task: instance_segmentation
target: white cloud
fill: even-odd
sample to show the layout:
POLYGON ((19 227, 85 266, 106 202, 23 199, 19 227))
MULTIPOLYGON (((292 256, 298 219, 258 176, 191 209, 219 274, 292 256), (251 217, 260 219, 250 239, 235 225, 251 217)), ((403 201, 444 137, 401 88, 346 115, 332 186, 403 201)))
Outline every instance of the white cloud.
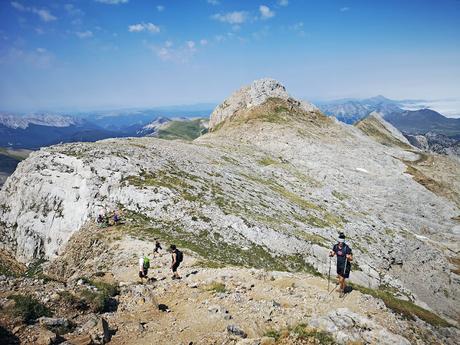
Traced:
POLYGON ((140 24, 136 24, 130 25, 128 27, 128 31, 131 32, 140 32, 147 31, 151 33, 159 33, 160 31, 160 27, 152 23, 138 23, 140 24))
POLYGON ((340 12, 345 12, 350 10, 350 8, 348 7, 342 7, 341 9, 340 7, 340 12))
POLYGON ((177 46, 174 46, 173 42, 169 41, 165 41, 163 45, 159 46, 153 45, 148 46, 151 51, 160 59, 164 61, 170 61, 178 63, 185 63, 189 61, 197 51, 197 46, 195 41, 191 40, 177 46))
POLYGON ((0 51, 0 64, 6 64, 10 65, 23 64, 31 66, 37 68, 42 69, 46 69, 52 66, 53 61, 55 60, 54 55, 44 48, 37 48, 34 50, 27 51, 16 47, 12 47, 5 51, 0 51))
POLYGON ((258 7, 262 17, 262 19, 267 19, 271 18, 275 16, 275 12, 271 10, 268 6, 262 5, 258 7))
POLYGON ((76 36, 82 39, 93 37, 93 35, 92 31, 86 30, 87 31, 77 32, 74 34, 78 35, 76 36))
POLYGON ((215 5, 219 5, 220 3, 220 1, 218 0, 207 0, 208 3, 215 6, 215 5))
POLYGON ((288 6, 289 2, 289 0, 278 0, 277 3, 279 6, 288 6))
POLYGON ((200 41, 200 45, 204 46, 208 44, 208 41, 205 39, 201 39, 200 41))
POLYGON ((107 4, 114 5, 127 3, 130 1, 128 0, 94 0, 97 2, 107 4))
POLYGON ((157 6, 156 7, 158 12, 160 12, 164 11, 165 7, 163 5, 159 5, 157 6))
POLYGON ((289 30, 294 31, 300 35, 301 36, 305 36, 304 25, 304 23, 302 22, 298 22, 294 24, 289 26, 289 30))
POLYGON ((35 7, 31 7, 25 6, 19 2, 13 1, 12 0, 11 5, 11 6, 17 10, 23 12, 28 12, 33 13, 39 16, 39 17, 42 21, 47 22, 53 21, 57 19, 58 18, 51 14, 51 12, 46 9, 39 9, 35 7))
POLYGON ((27 11, 26 7, 21 4, 17 2, 13 1, 12 3, 11 1, 11 6, 16 9, 20 11, 27 11))
POLYGON ((225 23, 234 24, 240 24, 244 23, 247 19, 247 12, 243 11, 233 11, 235 12, 230 12, 222 14, 218 13, 213 15, 211 18, 225 23))
POLYGON ((64 7, 67 12, 70 16, 80 16, 84 15, 84 12, 80 9, 76 7, 72 4, 65 4, 64 7))
POLYGON ((49 11, 44 9, 39 9, 41 10, 34 10, 33 12, 37 14, 43 21, 47 22, 52 21, 57 19, 56 17, 52 15, 49 11))

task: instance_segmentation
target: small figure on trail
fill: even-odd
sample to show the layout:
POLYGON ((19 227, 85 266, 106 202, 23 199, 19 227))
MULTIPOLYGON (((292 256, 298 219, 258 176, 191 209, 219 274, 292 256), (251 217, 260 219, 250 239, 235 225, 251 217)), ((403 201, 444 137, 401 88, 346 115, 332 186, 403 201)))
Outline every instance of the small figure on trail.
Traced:
POLYGON ((337 266, 338 282, 340 285, 340 291, 342 297, 345 292, 346 287, 346 283, 345 279, 349 278, 351 267, 351 262, 353 259, 352 251, 350 247, 345 243, 345 235, 341 232, 338 239, 338 243, 334 245, 330 253, 330 257, 337 256, 337 266))
POLYGON ((155 237, 155 242, 154 255, 158 253, 159 253, 160 248, 162 251, 162 249, 161 245, 158 239, 156 238, 155 237))
POLYGON ((98 225, 100 226, 98 227, 102 227, 104 222, 104 215, 101 213, 99 213, 98 217, 97 215, 97 220, 96 220, 98 225))
POLYGON ((172 244, 170 247, 170 249, 172 256, 172 263, 171 267, 173 274, 172 279, 180 279, 182 278, 178 275, 177 270, 180 264, 183 260, 183 253, 179 250, 177 249, 176 245, 172 244))
POLYGON ((113 219, 114 225, 117 225, 119 223, 120 219, 118 212, 115 210, 113 213, 113 219))
POLYGON ((143 282, 143 278, 149 278, 147 277, 148 273, 148 269, 150 268, 150 261, 148 257, 142 254, 139 258, 139 276, 143 282))

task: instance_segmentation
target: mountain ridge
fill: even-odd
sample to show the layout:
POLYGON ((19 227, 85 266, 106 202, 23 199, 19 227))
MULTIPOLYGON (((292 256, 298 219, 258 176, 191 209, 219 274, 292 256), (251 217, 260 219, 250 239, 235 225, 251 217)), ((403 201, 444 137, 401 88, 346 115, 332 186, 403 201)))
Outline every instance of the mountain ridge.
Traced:
MULTIPOLYGON (((229 105, 234 111, 227 117, 219 116, 213 131, 190 142, 161 140, 153 138, 108 139, 94 143, 77 143, 54 146, 31 154, 8 180, 0 193, 0 231, 4 239, 2 246, 14 252, 19 261, 30 262, 37 258, 53 259, 62 255, 69 238, 94 220, 100 212, 119 208, 128 223, 126 230, 132 236, 156 236, 181 245, 202 258, 227 264, 277 270, 305 270, 326 273, 329 247, 339 231, 346 231, 357 255, 352 280, 367 287, 390 286, 420 305, 452 319, 457 313, 454 301, 458 295, 450 254, 456 250, 459 226, 454 219, 458 214, 458 207, 449 199, 425 187, 424 180, 407 173, 409 161, 414 172, 422 154, 378 143, 357 128, 346 125, 327 117, 316 110, 305 111, 300 103, 260 93, 266 100, 254 107, 229 105), (419 285, 422 272, 437 278, 419 285), (428 254, 432 260, 420 262, 428 254), (380 250, 381 256, 371 255, 376 250, 380 250), (424 248, 420 250, 407 251, 407 248, 424 248)), ((455 174, 444 177, 459 184, 455 174)), ((459 165, 451 165, 454 172, 459 165)))

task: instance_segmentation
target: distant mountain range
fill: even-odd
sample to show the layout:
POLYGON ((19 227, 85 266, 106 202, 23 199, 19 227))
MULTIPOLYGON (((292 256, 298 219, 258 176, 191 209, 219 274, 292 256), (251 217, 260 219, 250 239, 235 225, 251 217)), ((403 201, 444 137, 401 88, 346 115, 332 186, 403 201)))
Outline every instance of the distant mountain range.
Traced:
POLYGON ((406 111, 390 113, 385 115, 385 119, 396 127, 401 131, 405 133, 414 135, 417 134, 425 134, 429 132, 434 133, 441 134, 451 138, 460 139, 460 119, 452 118, 448 118, 435 111, 428 109, 421 109, 413 111, 406 110, 406 111))
POLYGON ((336 117, 340 121, 350 124, 353 124, 367 116, 373 112, 378 112, 387 121, 404 133, 411 135, 423 135, 429 132, 445 136, 456 139, 460 139, 460 119, 448 118, 437 112, 429 109, 405 110, 405 105, 414 102, 406 100, 400 101, 392 100, 382 96, 377 96, 372 98, 357 100, 359 99, 346 99, 319 103, 318 107, 327 115, 336 117))
POLYGON ((91 142, 107 138, 126 137, 130 136, 134 137, 141 136, 155 135, 158 125, 173 120, 186 121, 199 117, 207 117, 212 110, 211 108, 200 110, 201 108, 209 105, 192 105, 190 110, 180 106, 175 107, 138 110, 121 110, 90 113, 81 113, 72 115, 47 113, 43 114, 19 115, 8 113, 0 113, 0 147, 21 148, 34 149, 59 143, 82 141, 83 142, 91 142))
POLYGON ((378 96, 362 100, 356 99, 345 99, 326 102, 320 102, 317 106, 327 115, 336 117, 340 121, 350 124, 353 124, 362 119, 372 112, 376 111, 377 112, 384 116, 388 114, 402 112, 401 103, 397 101, 392 100, 380 95, 378 96))

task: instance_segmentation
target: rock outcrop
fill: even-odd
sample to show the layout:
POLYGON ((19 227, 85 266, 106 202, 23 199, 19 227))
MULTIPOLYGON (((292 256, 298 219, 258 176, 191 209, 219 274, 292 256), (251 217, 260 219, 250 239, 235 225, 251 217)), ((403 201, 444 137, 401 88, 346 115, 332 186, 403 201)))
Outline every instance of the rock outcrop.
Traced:
POLYGON ((218 105, 211 115, 209 125, 210 131, 215 130, 218 125, 231 118, 239 111, 243 111, 263 104, 270 98, 276 98, 284 100, 297 105, 306 112, 318 110, 314 105, 303 101, 298 101, 292 98, 287 92, 285 87, 277 81, 269 78, 264 79, 256 80, 249 86, 244 87, 234 93, 222 103, 218 105))
MULTIPOLYGON (((205 259, 226 264, 287 271, 305 270, 327 273, 330 264, 327 254, 339 231, 345 231, 350 239, 356 258, 351 280, 370 287, 387 286, 423 306, 453 318, 458 314, 458 277, 452 254, 459 251, 458 206, 435 189, 414 179, 407 172, 407 160, 417 165, 421 154, 406 151, 401 145, 383 145, 356 128, 339 123, 319 113, 314 107, 290 98, 280 83, 264 79, 240 91, 216 109, 211 119, 213 131, 192 142, 158 140, 154 138, 133 138, 105 140, 94 143, 75 143, 50 147, 31 154, 7 181, 0 193, 0 228, 2 247, 14 253, 17 259, 26 263, 38 258, 53 259, 65 253, 65 245, 71 236, 83 228, 91 228, 98 214, 118 211, 126 224, 120 231, 145 239, 156 237, 179 243, 205 259), (235 126, 216 128, 228 122, 235 126)), ((452 173, 445 179, 457 185, 460 174, 452 173)), ((452 165, 454 173, 459 165, 452 165)))
POLYGON ((429 152, 448 155, 455 157, 458 159, 460 158, 460 140, 456 139, 450 138, 444 135, 431 132, 429 132, 423 135, 421 134, 414 135, 406 134, 408 141, 414 146, 424 151, 429 152))

